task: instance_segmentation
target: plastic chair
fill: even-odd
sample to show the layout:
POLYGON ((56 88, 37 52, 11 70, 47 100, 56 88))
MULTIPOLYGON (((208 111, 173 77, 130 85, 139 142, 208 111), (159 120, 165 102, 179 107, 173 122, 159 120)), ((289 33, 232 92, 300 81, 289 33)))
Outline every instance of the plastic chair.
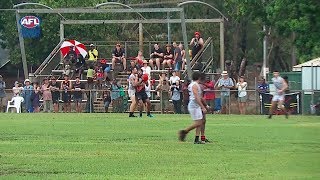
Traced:
POLYGON ((6 112, 8 113, 10 108, 16 108, 16 112, 19 113, 21 113, 21 103, 24 102, 24 98, 20 96, 15 96, 17 97, 13 97, 11 101, 8 101, 7 106, 7 110, 6 112))

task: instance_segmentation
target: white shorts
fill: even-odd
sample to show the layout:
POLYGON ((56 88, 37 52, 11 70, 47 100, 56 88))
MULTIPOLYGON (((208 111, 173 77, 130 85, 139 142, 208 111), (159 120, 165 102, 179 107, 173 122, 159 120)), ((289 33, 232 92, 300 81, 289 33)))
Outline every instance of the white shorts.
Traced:
POLYGON ((191 116, 192 120, 202 120, 203 118, 203 116, 202 111, 200 107, 196 108, 188 108, 188 110, 191 116))
POLYGON ((272 99, 272 101, 284 101, 285 97, 285 95, 274 95, 272 99))
POLYGON ((133 96, 135 96, 135 90, 130 90, 129 88, 128 92, 128 96, 131 98, 133 96))

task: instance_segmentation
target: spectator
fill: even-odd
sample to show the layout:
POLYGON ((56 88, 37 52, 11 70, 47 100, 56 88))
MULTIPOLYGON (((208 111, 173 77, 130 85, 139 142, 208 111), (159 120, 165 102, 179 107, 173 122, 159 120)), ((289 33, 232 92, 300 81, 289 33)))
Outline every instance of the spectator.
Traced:
POLYGON ((90 44, 90 45, 89 49, 90 48, 88 52, 88 62, 89 66, 94 65, 95 65, 95 62, 96 64, 98 58, 98 54, 99 54, 97 49, 95 48, 94 44, 90 44))
POLYGON ((164 112, 168 113, 169 101, 169 94, 170 88, 169 84, 168 84, 166 79, 163 79, 162 84, 160 82, 159 84, 156 88, 157 93, 160 95, 160 100, 162 107, 161 111, 162 111, 163 114, 164 112))
POLYGON ((110 91, 105 91, 104 96, 103 94, 104 100, 104 104, 105 112, 108 113, 109 106, 111 102, 111 100, 110 91))
POLYGON ((176 42, 173 43, 174 51, 174 59, 173 57, 174 65, 174 69, 177 73, 177 76, 180 77, 180 71, 182 67, 182 51, 179 47, 176 42))
MULTIPOLYGON (((168 77, 167 77, 165 72, 162 72, 160 76, 159 74, 159 85, 158 86, 163 84, 164 81, 169 81, 168 77)), ((157 99, 160 99, 160 93, 161 92, 157 91, 157 99)))
POLYGON ((143 62, 143 67, 141 67, 141 68, 143 72, 143 74, 147 74, 150 80, 151 78, 151 68, 152 67, 148 66, 148 63, 145 59, 143 62))
POLYGON ((5 98, 6 96, 5 90, 6 86, 5 81, 4 83, 3 78, 1 74, 0 76, 0 112, 3 112, 4 110, 4 109, 6 102, 5 98))
POLYGON ((190 44, 192 51, 192 58, 194 58, 196 54, 200 51, 204 44, 203 38, 201 36, 200 32, 196 31, 194 34, 194 36, 191 41, 190 44))
POLYGON ((261 78, 258 83, 257 88, 257 92, 258 90, 259 94, 263 94, 269 92, 269 86, 266 82, 264 78, 261 78))
POLYGON ((137 64, 135 59, 133 59, 130 61, 130 65, 128 69, 128 74, 130 75, 132 71, 134 68, 139 69, 140 69, 140 66, 137 64))
POLYGON ((82 74, 85 67, 85 63, 86 65, 84 58, 83 59, 82 55, 79 54, 76 60, 75 65, 75 70, 76 76, 79 76, 82 80, 82 74))
POLYGON ((97 63, 97 64, 94 71, 95 72, 96 86, 98 90, 101 90, 102 88, 102 83, 104 79, 104 72, 101 65, 99 64, 101 63, 97 63))
POLYGON ((180 81, 178 79, 176 82, 172 83, 171 87, 170 85, 170 90, 172 93, 172 94, 171 98, 174 106, 174 110, 175 114, 181 114, 181 98, 180 87, 181 89, 180 85, 180 81))
POLYGON ((120 104, 121 100, 120 91, 120 83, 119 85, 116 79, 113 79, 113 81, 111 85, 111 98, 112 102, 113 112, 120 112, 121 108, 122 105, 120 104))
POLYGON ((188 110, 189 96, 188 85, 189 87, 190 81, 187 79, 185 79, 182 86, 182 93, 184 112, 186 114, 188 114, 188 110))
POLYGON ((44 112, 51 112, 52 100, 52 95, 50 86, 49 81, 46 77, 43 81, 43 85, 42 83, 41 90, 43 99, 43 103, 44 109, 43 107, 44 112))
POLYGON ((31 97, 31 96, 33 92, 33 86, 32 86, 30 81, 29 79, 25 79, 24 84, 26 85, 23 88, 22 97, 23 95, 25 107, 26 111, 30 113, 33 112, 31 97))
POLYGON ((180 42, 179 47, 181 51, 182 63, 182 69, 185 70, 186 62, 186 53, 184 47, 182 43, 181 44, 180 42))
POLYGON ((211 77, 207 76, 205 82, 203 83, 204 89, 204 100, 205 100, 207 105, 210 106, 210 110, 209 108, 208 112, 209 114, 211 110, 212 115, 214 113, 215 105, 215 93, 214 88, 215 90, 215 84, 214 80, 210 80, 210 78, 211 77))
POLYGON ((227 71, 223 71, 221 75, 223 77, 219 79, 218 84, 218 88, 221 89, 221 97, 222 113, 227 113, 229 109, 230 101, 230 89, 234 87, 234 84, 232 79, 228 77, 228 75, 227 71))
POLYGON ((13 97, 20 96, 23 90, 23 87, 21 87, 18 81, 15 81, 14 86, 12 89, 13 95, 13 97))
POLYGON ((34 82, 33 85, 34 90, 32 96, 31 94, 31 99, 34 111, 35 112, 37 113, 40 112, 40 97, 41 89, 38 82, 34 82))
POLYGON ((176 81, 180 81, 180 80, 179 76, 175 75, 178 73, 176 71, 172 71, 172 75, 169 80, 170 85, 173 85, 171 84, 178 82, 176 81))
POLYGON ((116 47, 112 52, 112 71, 115 67, 115 63, 119 61, 123 63, 123 69, 125 72, 127 67, 126 64, 125 52, 123 48, 120 47, 122 46, 118 43, 117 45, 116 43, 116 47))
POLYGON ((60 91, 60 84, 57 82, 55 77, 53 75, 51 78, 50 87, 49 85, 51 92, 52 96, 53 108, 54 112, 57 113, 59 112, 59 107, 60 91))
POLYGON ((87 80, 88 88, 90 89, 94 88, 93 87, 94 78, 93 80, 95 73, 95 72, 94 68, 91 64, 87 71, 87 75, 85 76, 87 76, 87 80))
POLYGON ((236 85, 236 87, 238 90, 238 98, 240 114, 244 115, 246 112, 246 108, 247 94, 246 87, 247 89, 247 82, 245 82, 244 77, 245 76, 240 76, 239 81, 236 85))
POLYGON ((160 48, 158 43, 154 44, 154 50, 153 48, 151 55, 150 53, 150 58, 149 63, 152 69, 158 70, 156 69, 160 70, 160 66, 161 62, 163 59, 164 54, 162 49, 160 48), (156 63, 156 67, 154 67, 154 62, 156 63))
POLYGON ((171 50, 171 46, 172 45, 168 44, 166 45, 166 49, 164 53, 163 68, 164 70, 166 65, 167 65, 169 69, 172 69, 173 59, 174 57, 174 53, 172 49, 171 50))
POLYGON ((72 88, 72 85, 69 79, 69 76, 65 74, 64 77, 64 81, 62 81, 61 86, 62 93, 63 109, 65 113, 67 112, 71 112, 71 92, 70 92, 72 88))
POLYGON ((144 66, 143 65, 143 63, 144 59, 142 51, 138 51, 138 54, 136 58, 135 59, 136 65, 138 65, 140 67, 144 66))
POLYGON ((81 102, 82 104, 83 92, 81 92, 85 89, 84 84, 80 82, 80 78, 81 77, 77 76, 75 81, 72 87, 73 87, 74 93, 73 91, 73 96, 75 104, 76 110, 77 113, 81 113, 82 111, 82 106, 81 102))

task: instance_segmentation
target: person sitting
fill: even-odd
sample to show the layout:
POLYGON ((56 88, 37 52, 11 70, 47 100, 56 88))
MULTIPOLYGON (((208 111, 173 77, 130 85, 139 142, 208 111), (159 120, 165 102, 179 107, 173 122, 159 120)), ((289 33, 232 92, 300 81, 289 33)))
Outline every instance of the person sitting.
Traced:
POLYGON ((119 61, 123 63, 123 70, 126 71, 126 66, 127 68, 126 63, 125 52, 123 48, 120 47, 122 46, 118 43, 115 48, 112 52, 112 69, 113 71, 115 67, 115 63, 119 61))
POLYGON ((82 80, 82 74, 85 67, 85 61, 83 57, 81 57, 83 56, 79 54, 76 60, 75 65, 75 70, 76 76, 79 76, 82 80))
POLYGON ((138 54, 136 58, 135 57, 136 64, 140 66, 141 68, 143 65, 143 63, 144 59, 142 51, 138 51, 138 54))
POLYGON ((172 45, 168 44, 166 45, 166 49, 164 53, 163 68, 164 70, 166 65, 170 68, 168 69, 172 69, 172 65, 174 62, 173 63, 174 53, 172 49, 171 50, 171 46, 172 45))
POLYGON ((160 66, 161 62, 163 59, 164 54, 161 48, 160 48, 158 43, 156 43, 155 45, 154 43, 154 48, 151 54, 150 55, 151 60, 150 58, 149 63, 151 67, 151 68, 156 70, 157 69, 160 70, 160 66), (154 61, 156 64, 156 68, 154 66, 154 61))

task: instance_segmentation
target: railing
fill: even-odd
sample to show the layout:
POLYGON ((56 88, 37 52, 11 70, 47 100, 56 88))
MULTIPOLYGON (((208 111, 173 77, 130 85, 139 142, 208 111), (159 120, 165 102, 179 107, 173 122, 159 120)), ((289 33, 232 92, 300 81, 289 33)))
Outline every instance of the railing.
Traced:
POLYGON ((58 66, 56 65, 60 63, 60 61, 56 62, 53 62, 53 60, 60 51, 59 52, 62 43, 63 43, 65 39, 64 39, 59 42, 49 55, 42 63, 34 73, 35 77, 42 76, 42 75, 46 76, 51 75, 51 70, 52 70, 58 66))
MULTIPOLYGON (((292 90, 290 93, 286 94, 285 105, 288 110, 292 114, 315 114, 320 115, 320 91, 311 90, 305 91, 296 91, 292 90), (310 101, 314 98, 314 102, 310 101)), ((112 91, 108 89, 103 90, 93 89, 91 90, 82 90, 82 101, 79 103, 82 107, 82 112, 105 112, 102 94, 107 91, 112 92, 120 92, 116 90, 112 91)), ((260 94, 255 90, 247 90, 247 101, 245 102, 246 114, 267 114, 270 106, 270 101, 272 96, 268 94, 260 94)), ((227 108, 223 113, 228 114, 239 114, 239 105, 238 100, 236 96, 238 90, 231 90, 230 96, 226 97, 228 101, 227 108)), ((122 105, 121 109, 114 106, 114 101, 110 103, 109 112, 115 111, 118 112, 128 112, 129 106, 132 101, 128 98, 127 93, 119 100, 118 105, 122 105), (122 102, 119 104, 120 100, 122 102)), ((162 102, 162 98, 158 99, 155 90, 152 90, 150 99, 152 106, 151 113, 166 113, 166 111, 163 111, 162 102)), ((221 94, 221 90, 214 90, 211 92, 215 92, 215 99, 210 101, 211 110, 210 113, 222 113, 221 94)), ((182 95, 180 102, 182 113, 187 113, 187 103, 182 95)), ((173 107, 172 100, 168 98, 168 113, 174 113, 173 107)), ((12 89, 6 89, 6 99, 9 100, 12 98, 12 89)), ((76 102, 72 97, 70 102, 73 110, 75 109, 75 104, 76 102)), ((60 93, 58 104, 64 104, 61 97, 63 90, 60 93)), ((276 114, 280 114, 284 113, 277 109, 273 112, 276 114)), ((44 102, 40 97, 40 103, 41 107, 44 102)), ((71 97, 75 90, 70 90, 71 97)), ((63 110, 60 105, 59 113, 63 110)))
MULTIPOLYGON (((194 69, 194 67, 197 63, 203 56, 204 54, 210 46, 212 43, 212 37, 209 37, 205 42, 203 46, 199 52, 194 56, 196 57, 193 57, 190 63, 191 70, 192 69, 194 69)), ((213 55, 211 54, 209 59, 206 59, 208 60, 204 62, 206 62, 210 61, 208 62, 212 63, 211 60, 211 58, 213 62, 213 55)), ((184 72, 185 75, 187 72, 187 68, 184 72)), ((208 65, 208 68, 206 70, 210 67, 208 65)))

